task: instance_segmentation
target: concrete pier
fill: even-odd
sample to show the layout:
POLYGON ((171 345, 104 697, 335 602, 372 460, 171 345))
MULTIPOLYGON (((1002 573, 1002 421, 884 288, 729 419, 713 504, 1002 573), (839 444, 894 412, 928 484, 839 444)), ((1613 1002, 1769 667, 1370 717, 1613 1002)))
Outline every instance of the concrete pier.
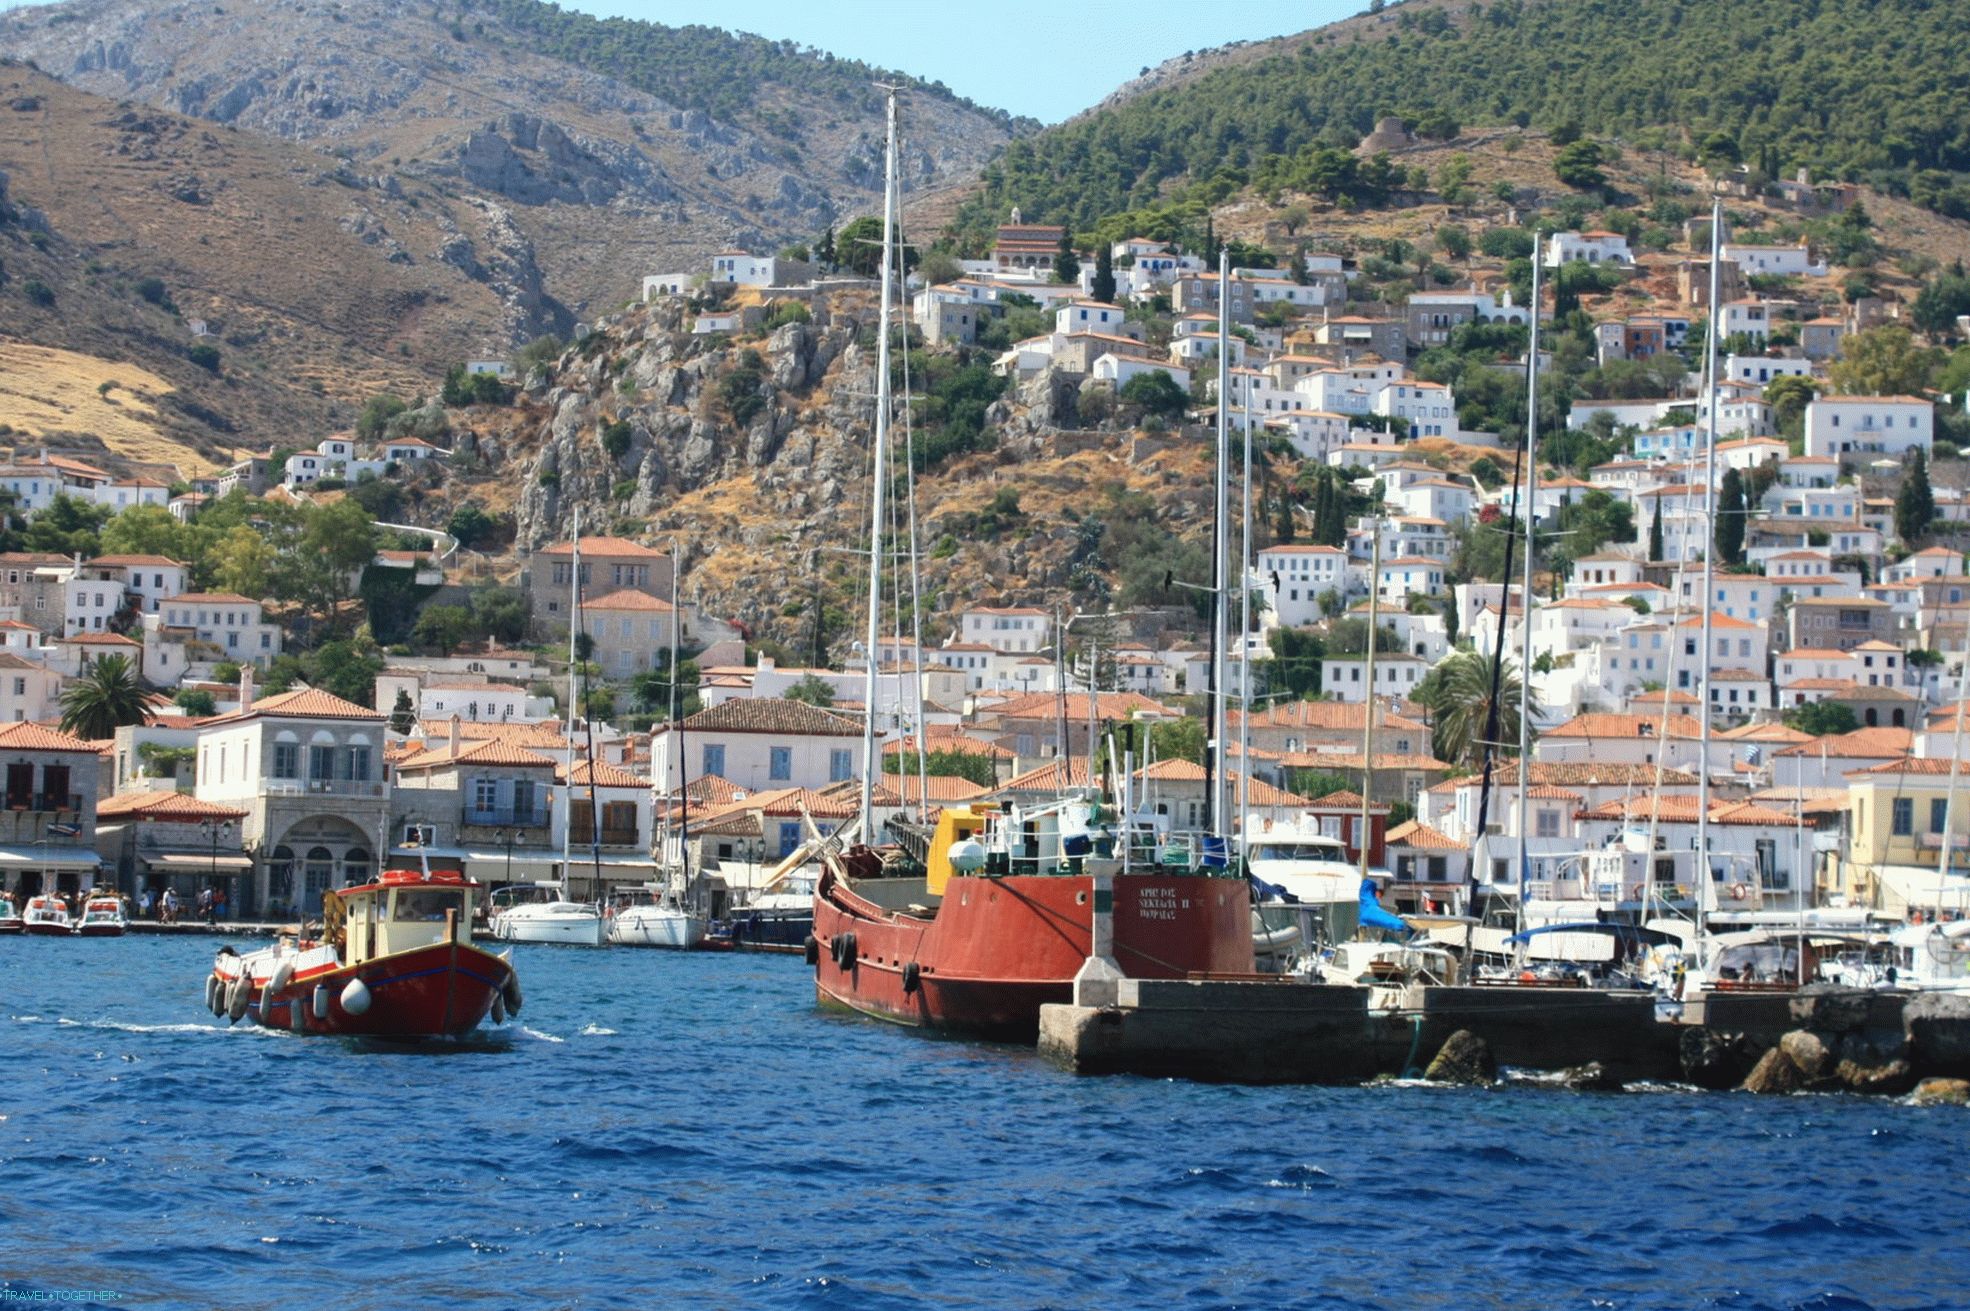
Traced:
POLYGON ((1420 1072, 1451 1035, 1463 1029, 1483 1039, 1501 1064, 1556 1071, 1596 1062, 1621 1081, 1679 1079, 1680 1026, 1659 1021, 1653 995, 1572 988, 1430 987, 1413 989, 1402 1011, 1369 1010, 1369 989, 1277 981, 1118 980, 1116 1005, 1097 1008, 1050 1004, 1041 1010, 1039 1046, 1042 1054, 1072 1071, 1093 1074, 1121 1073, 1250 1083, 1345 1083, 1420 1072))

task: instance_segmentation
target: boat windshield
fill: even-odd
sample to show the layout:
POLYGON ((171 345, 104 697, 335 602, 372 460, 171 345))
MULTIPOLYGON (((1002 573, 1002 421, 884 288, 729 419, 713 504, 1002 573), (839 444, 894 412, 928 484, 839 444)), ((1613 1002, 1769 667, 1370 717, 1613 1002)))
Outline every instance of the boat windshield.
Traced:
POLYGON ((1294 841, 1262 841, 1254 845, 1250 858, 1254 860, 1336 862, 1347 863, 1344 849, 1338 842, 1294 841))
POLYGON ((457 889, 408 889, 395 893, 392 918, 399 922, 420 922, 443 921, 448 911, 462 908, 463 892, 457 889))

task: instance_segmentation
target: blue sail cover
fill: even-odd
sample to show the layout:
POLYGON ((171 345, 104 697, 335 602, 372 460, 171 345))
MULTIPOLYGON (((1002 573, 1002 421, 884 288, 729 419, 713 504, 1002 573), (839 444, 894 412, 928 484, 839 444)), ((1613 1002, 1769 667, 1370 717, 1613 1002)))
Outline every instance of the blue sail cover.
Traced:
POLYGON ((1255 902, 1264 903, 1269 902, 1287 904, 1297 904, 1299 899, 1280 885, 1268 882, 1248 872, 1247 876, 1255 902))
POLYGON ((1376 887, 1372 879, 1364 878, 1359 889, 1359 919, 1361 927, 1402 931, 1408 931, 1409 927, 1401 918, 1387 911, 1379 905, 1376 887))

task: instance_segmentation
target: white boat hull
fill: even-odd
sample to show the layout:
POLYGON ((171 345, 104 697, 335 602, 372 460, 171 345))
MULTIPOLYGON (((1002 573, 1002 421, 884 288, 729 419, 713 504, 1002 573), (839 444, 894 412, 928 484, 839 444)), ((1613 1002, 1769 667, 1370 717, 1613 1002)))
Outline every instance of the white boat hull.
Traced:
POLYGON ((618 913, 610 923, 609 940, 619 945, 682 949, 694 949, 702 943, 708 926, 707 918, 670 908, 652 907, 630 907, 618 913))
POLYGON ((588 907, 576 912, 543 913, 548 908, 518 907, 501 913, 492 923, 493 936, 498 940, 522 943, 599 946, 605 943, 604 922, 600 913, 588 907))

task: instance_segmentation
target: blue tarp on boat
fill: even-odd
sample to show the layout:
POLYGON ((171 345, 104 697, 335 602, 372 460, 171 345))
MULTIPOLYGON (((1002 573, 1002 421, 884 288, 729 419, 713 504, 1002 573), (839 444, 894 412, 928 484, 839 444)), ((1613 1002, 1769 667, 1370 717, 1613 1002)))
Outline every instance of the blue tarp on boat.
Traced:
POLYGON ((1361 928, 1384 929, 1409 932, 1410 926, 1399 917, 1387 911, 1379 905, 1376 886, 1373 880, 1364 878, 1359 891, 1359 915, 1361 928))

